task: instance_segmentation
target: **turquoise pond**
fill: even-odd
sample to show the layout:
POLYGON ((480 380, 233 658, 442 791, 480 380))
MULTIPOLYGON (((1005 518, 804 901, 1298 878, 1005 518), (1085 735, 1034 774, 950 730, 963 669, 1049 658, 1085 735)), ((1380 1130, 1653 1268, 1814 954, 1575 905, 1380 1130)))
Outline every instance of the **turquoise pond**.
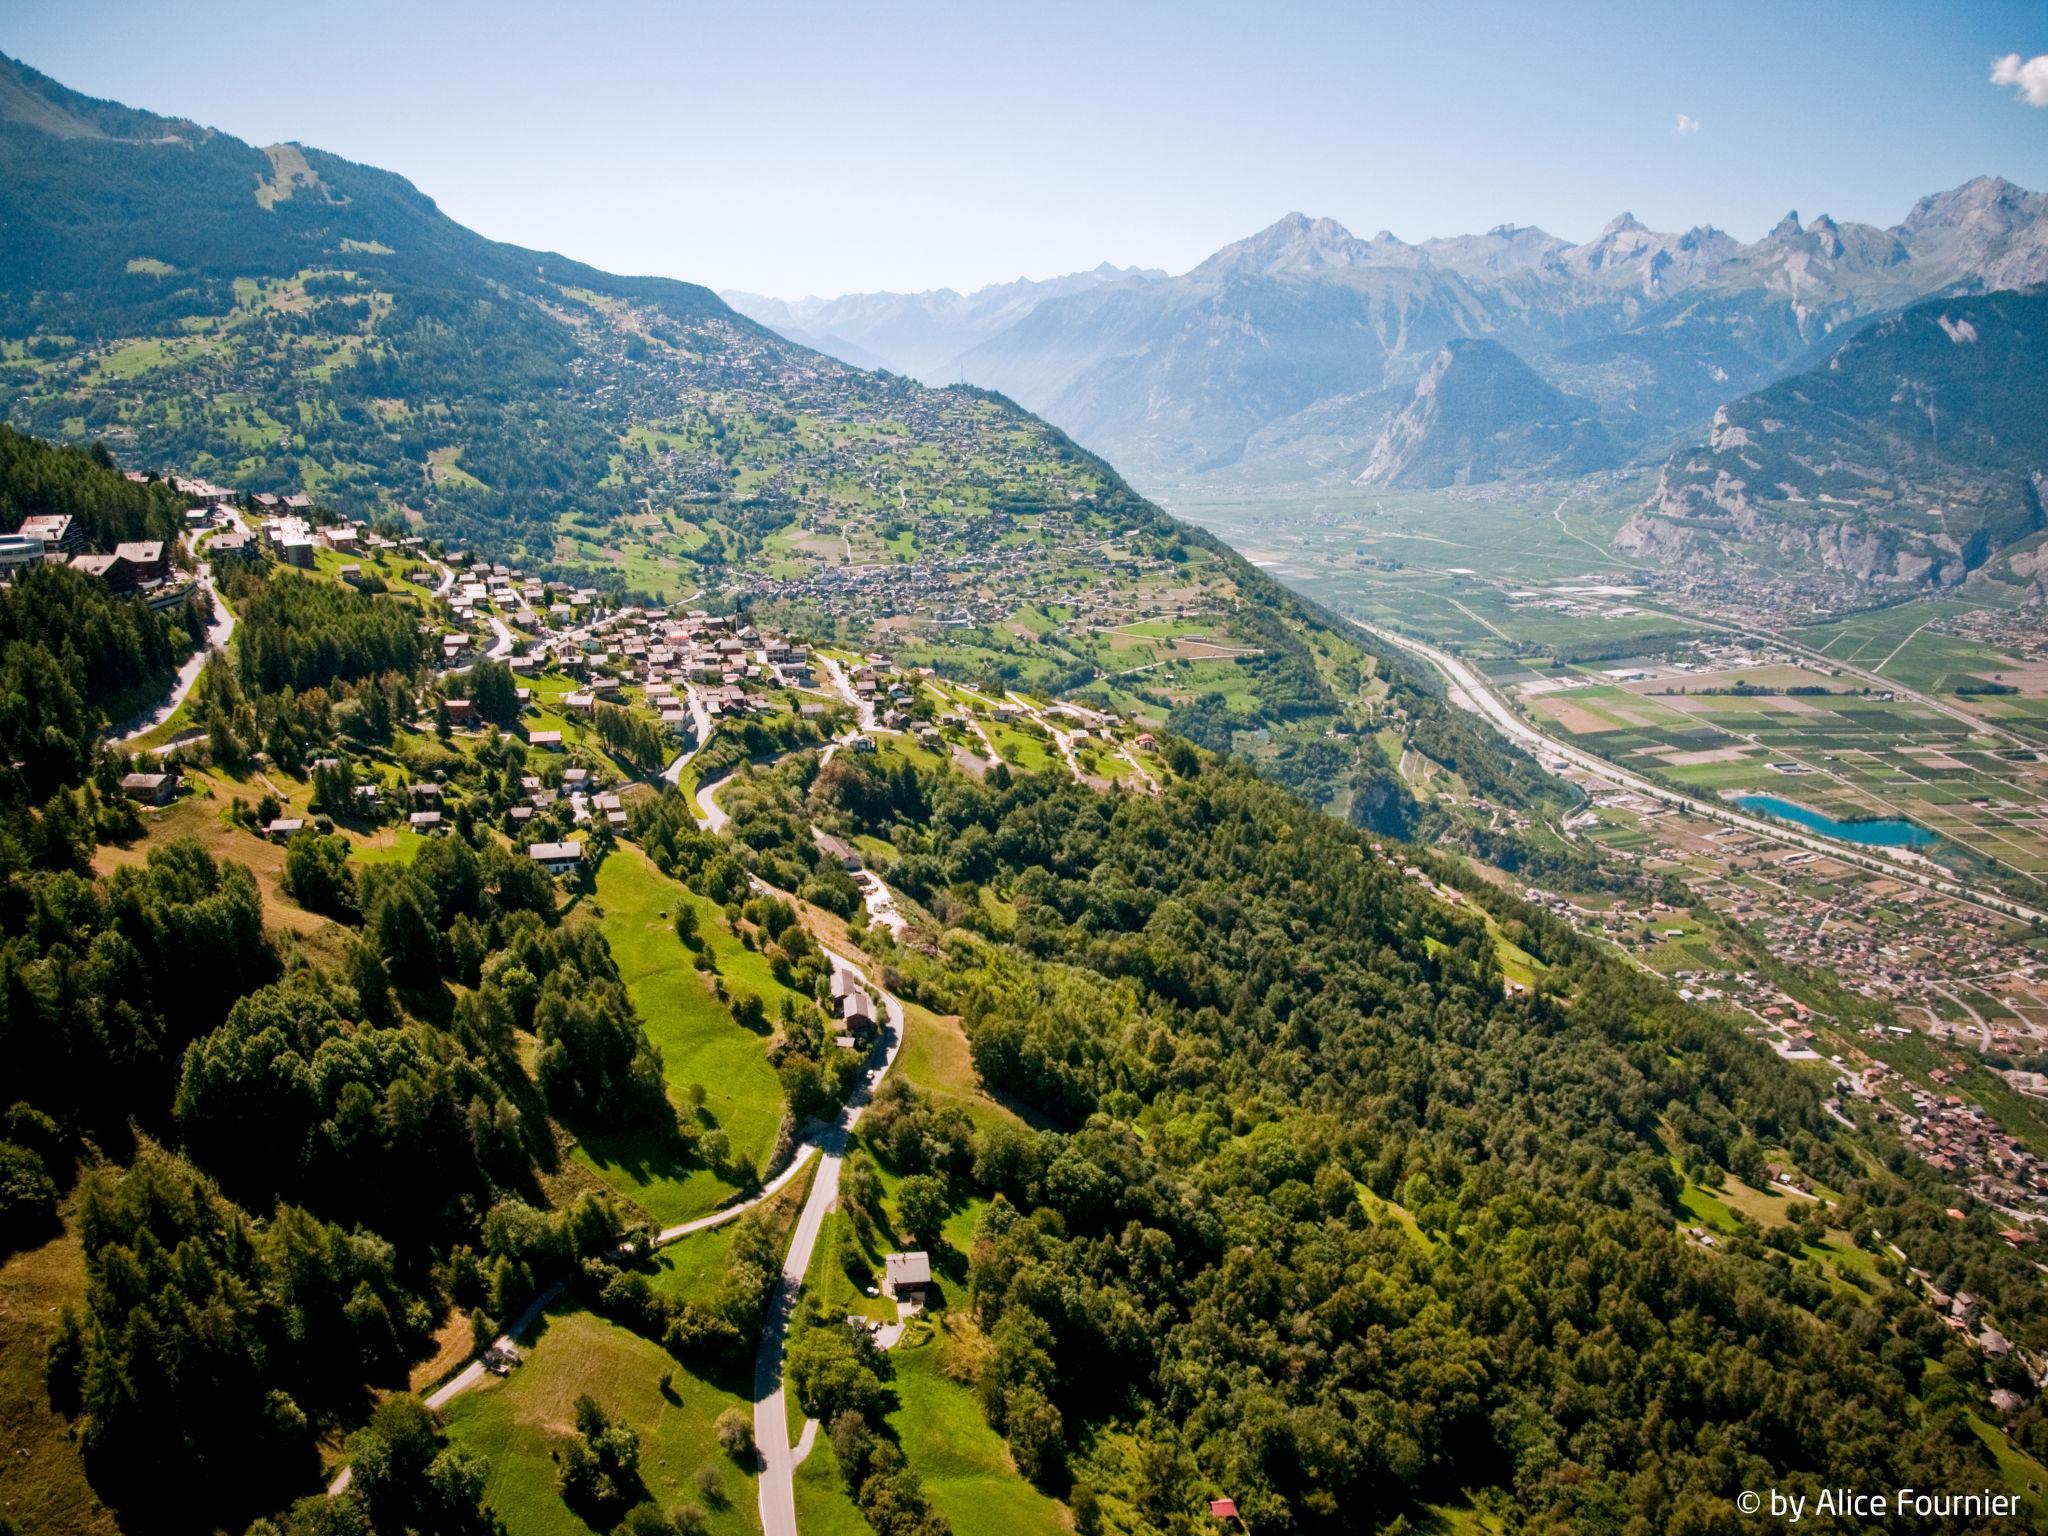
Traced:
POLYGON ((1902 819, 1840 821, 1805 806, 1769 794, 1747 794, 1734 797, 1735 803, 1749 810, 1758 811, 1839 840, 1866 846, 1921 848, 1937 843, 1939 836, 1912 822, 1902 819))

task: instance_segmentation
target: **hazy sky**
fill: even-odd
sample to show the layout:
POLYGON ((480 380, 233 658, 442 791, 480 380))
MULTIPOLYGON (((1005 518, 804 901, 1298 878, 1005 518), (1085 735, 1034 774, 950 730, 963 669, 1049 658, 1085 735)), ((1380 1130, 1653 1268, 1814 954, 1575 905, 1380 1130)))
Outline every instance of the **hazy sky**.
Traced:
POLYGON ((481 232, 618 269, 790 296, 1045 277, 1108 260, 1181 269, 1294 208, 1411 239, 1524 222, 1583 239, 1624 208, 1658 228, 1708 222, 1754 239, 1788 209, 1893 224, 1919 195, 1989 172, 2048 188, 2048 7, 2039 0, 1516 4, 1091 4, 695 3, 358 0, 321 6, 246 0, 0 0, 0 47, 79 90, 215 125, 259 144, 290 138, 400 172, 481 232))

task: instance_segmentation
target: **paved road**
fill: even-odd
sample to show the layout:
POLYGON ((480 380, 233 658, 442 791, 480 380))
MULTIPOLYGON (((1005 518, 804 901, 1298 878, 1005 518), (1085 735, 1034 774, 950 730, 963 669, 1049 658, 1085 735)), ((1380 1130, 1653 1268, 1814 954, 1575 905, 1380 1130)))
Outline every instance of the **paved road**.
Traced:
MULTIPOLYGON (((837 1123, 819 1138, 823 1155, 774 1292, 757 1352, 754 1387, 756 1444, 760 1455, 759 1512, 764 1536, 797 1536, 793 1476, 797 1460, 788 1438, 783 1370, 787 1332, 824 1218, 836 1200, 845 1145, 872 1095, 896 1058, 904 1033, 904 1010, 900 999, 875 987, 884 1004, 883 1034, 871 1057, 873 1076, 851 1096, 837 1123)), ((866 985, 866 975, 847 958, 826 950, 834 969, 849 972, 866 985)))
POLYGON ((855 709, 861 731, 873 732, 876 728, 875 702, 871 697, 863 699, 852 686, 841 665, 836 659, 819 654, 818 658, 827 674, 834 692, 855 709))
POLYGON ((486 659, 495 660, 502 660, 510 655, 516 644, 516 635, 494 612, 486 615, 487 621, 495 633, 496 639, 486 653, 486 659))
POLYGON ((697 787, 696 798, 704 814, 698 818, 700 828, 715 835, 722 833, 731 818, 717 803, 715 796, 733 777, 732 771, 717 779, 697 787))
MULTIPOLYGON (((820 1149, 816 1141, 800 1144, 787 1166, 749 1199, 659 1231, 652 1240, 658 1249, 692 1234, 726 1224, 777 1196, 800 1175, 820 1149)), ((458 1396, 480 1384, 486 1374, 481 1352, 424 1398, 427 1407, 438 1411, 458 1396)), ((492 1347, 511 1348, 530 1331, 541 1315, 559 1298, 565 1288, 558 1283, 537 1296, 500 1334, 492 1347)), ((326 1490, 331 1497, 339 1494, 350 1485, 352 1470, 344 1466, 326 1490)))
MULTIPOLYGON (((201 561, 196 574, 196 584, 212 607, 213 617, 202 643, 179 669, 170 692, 160 705, 125 728, 114 740, 116 744, 124 745, 155 729, 171 717, 189 695, 211 654, 224 648, 236 627, 235 615, 215 589, 210 564, 201 561)), ((187 534, 188 548, 195 548, 187 534)))
POLYGON ((708 745, 714 728, 714 722, 700 690, 695 683, 685 683, 686 706, 691 714, 695 730, 695 744, 678 754, 662 772, 661 778, 672 785, 678 785, 683 768, 708 745))
POLYGON ((1913 864, 1876 855, 1858 847, 1744 813, 1723 803, 1683 793, 1619 767, 1594 754, 1558 740, 1534 727, 1511 707, 1468 664, 1438 648, 1355 619, 1360 628, 1393 645, 1425 659, 1451 683, 1455 695, 1512 740, 1609 783, 1776 842, 1814 852, 1978 906, 1999 916, 2031 922, 2048 922, 2048 913, 1996 894, 1977 892, 1913 864))

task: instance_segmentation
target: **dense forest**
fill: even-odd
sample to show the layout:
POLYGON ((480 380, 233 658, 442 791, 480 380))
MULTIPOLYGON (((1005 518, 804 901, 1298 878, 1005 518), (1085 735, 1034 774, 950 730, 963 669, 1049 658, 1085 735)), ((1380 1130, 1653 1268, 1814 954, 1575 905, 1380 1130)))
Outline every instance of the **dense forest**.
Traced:
POLYGON ((133 482, 114 472, 113 460, 103 446, 62 446, 38 440, 0 423, 0 527, 10 532, 31 515, 60 515, 75 518, 83 548, 109 549, 119 542, 133 540, 174 540, 182 530, 183 501, 162 481, 133 482))
POLYGON ((970 1254, 969 1302, 989 1344, 979 1389, 1019 1464, 1082 1510, 1112 1509, 1120 1531, 1181 1530, 1192 1486, 1228 1488, 1255 1529, 1357 1530, 1490 1489, 1534 1531, 1723 1529, 1734 1492, 1752 1486, 1976 1487, 1993 1477, 1966 1417, 1984 1367, 1902 1288, 1844 1282, 1800 1250, 1799 1225, 1701 1250, 1677 1231, 1679 1183, 1694 1174, 1761 1172, 1765 1146, 1847 1193, 1844 1215, 1881 1275, 1902 1276, 1877 1233, 1992 1303, 2017 1336, 2048 1341, 2048 1314, 2030 1264, 1995 1240, 1990 1212, 1957 1227, 1931 1177, 1874 1160, 1766 1050, 1528 908, 1457 912, 1433 903, 1397 867, 1406 859, 1239 770, 1213 763, 1160 798, 1095 796, 1063 780, 1020 774, 1004 789, 838 759, 822 773, 790 764, 737 804, 735 836, 764 872, 787 874, 806 849, 771 835, 797 806, 901 848, 891 881, 958 923, 937 955, 897 952, 895 977, 909 995, 964 1018, 979 1075, 1046 1128, 984 1131, 893 1086, 863 1133, 893 1172, 994 1201, 970 1254), (1508 997, 1495 957, 1495 923, 1544 965, 1534 991, 1508 997))
MULTIPOLYGON (((110 708, 160 692, 189 642, 178 621, 57 565, 33 568, 0 592, 0 718, 10 775, 0 853, 0 1043, 9 1105, 0 1116, 0 1254, 43 1243, 66 1216, 85 1244, 86 1306, 63 1317, 47 1362, 48 1401, 70 1418, 94 1488, 135 1530, 238 1530, 308 1489, 321 1436, 364 1423, 376 1391, 397 1384, 455 1298, 486 1328, 593 1253, 617 1246, 630 1217, 596 1196, 551 1210, 540 1183, 560 1158, 552 1121, 667 1119, 659 1063, 595 927, 562 924, 555 883, 471 814, 408 863, 355 867, 346 840, 309 828, 287 849, 283 884, 298 902, 341 923, 342 947, 318 963, 266 925, 262 894, 250 870, 185 838, 151 842, 137 861, 96 869, 96 845, 133 842, 141 828, 117 781, 130 762, 99 739, 110 708), (519 1058, 519 1038, 539 1046, 531 1071, 519 1058)), ((195 697, 217 743, 239 748, 237 727, 272 745, 347 751, 351 731, 390 731, 391 703, 420 669, 416 613, 296 574, 243 580, 241 670, 212 665, 195 697)), ((486 1528, 461 1457, 412 1439, 382 1479, 317 1510, 322 1531, 486 1528)), ((136 508, 128 483, 93 455, 28 453, 8 461, 76 507, 136 508)), ((391 1409, 359 1432, 368 1447, 415 1434, 391 1409)))

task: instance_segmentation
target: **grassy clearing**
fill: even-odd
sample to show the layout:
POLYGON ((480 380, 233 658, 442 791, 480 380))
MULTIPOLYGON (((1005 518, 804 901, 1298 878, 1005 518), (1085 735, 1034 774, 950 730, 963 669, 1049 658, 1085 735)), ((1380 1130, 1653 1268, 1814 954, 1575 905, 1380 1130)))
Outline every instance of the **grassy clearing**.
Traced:
POLYGON ((914 1003, 905 1004, 905 1036, 894 1070, 936 1103, 960 1106, 981 1129, 997 1123, 1023 1124, 1026 1120, 1017 1111, 993 1098, 980 1083, 959 1017, 936 1014, 914 1003))
POLYGON ((948 1376, 943 1364, 948 1344, 941 1329, 967 1326, 949 1318, 914 1325, 892 1355, 898 1406, 887 1418, 912 1466, 918 1468, 931 1503, 950 1519, 956 1531, 999 1531, 1008 1536, 1058 1536, 1070 1529, 1064 1506, 1035 1489, 1016 1470, 1003 1440, 986 1424, 975 1389, 948 1376))
MULTIPOLYGON (((698 905, 699 927, 732 991, 752 991, 775 1011, 785 990, 775 983, 764 960, 725 931, 720 910, 661 874, 640 850, 620 846, 607 857, 595 880, 600 923, 633 1003, 663 1056, 667 1079, 679 1092, 696 1083, 705 1089, 705 1112, 728 1134, 734 1158, 758 1169, 772 1148, 783 1111, 780 1083, 764 1055, 762 1038, 734 1022, 673 932, 673 914, 681 901, 698 905)), ((737 1187, 699 1164, 677 1165, 635 1138, 585 1138, 578 1152, 609 1181, 666 1223, 713 1210, 737 1187)))
POLYGON ((798 1529, 806 1536, 872 1536, 872 1528, 845 1490, 843 1477, 829 1438, 821 1429, 809 1457, 797 1468, 793 1479, 798 1529))
POLYGON ((189 791, 168 808, 143 811, 145 835, 126 846, 102 845, 94 855, 94 871, 103 877, 119 866, 143 864, 151 850, 177 838, 192 837, 216 860, 238 862, 251 870, 262 896, 265 928, 285 930, 321 959, 339 963, 348 931, 334 920, 306 911, 281 890, 285 849, 228 822, 224 816, 229 800, 237 796, 254 802, 265 791, 262 782, 240 784, 204 773, 188 774, 189 791))
POLYGON ((2009 1490, 2021 1496, 2026 1506, 2037 1515, 2048 1502, 2048 1470, 2037 1460, 2013 1445, 2005 1433, 1972 1411, 1965 1411, 1971 1429, 1985 1446, 1996 1464, 2001 1479, 2009 1490))
POLYGON ((89 1536, 118 1536, 118 1522, 92 1491, 66 1421, 50 1408, 43 1382, 43 1360, 63 1306, 83 1307, 85 1280, 82 1244, 69 1230, 47 1243, 9 1257, 0 1267, 0 1444, 7 1448, 0 1470, 0 1515, 26 1533, 61 1532, 89 1536))
POLYGON ((503 1520, 509 1536, 587 1536, 587 1525, 560 1501, 552 1451, 573 1435, 573 1404, 587 1392, 611 1415, 627 1420, 641 1437, 641 1472, 649 1497, 665 1511, 687 1502, 702 1506, 718 1536, 739 1536, 759 1530, 755 1474, 725 1455, 715 1439, 714 1421, 727 1407, 751 1411, 745 1399, 695 1378, 659 1346, 591 1314, 565 1306, 545 1315, 524 1364, 506 1379, 492 1378, 450 1404, 446 1422, 450 1439, 490 1460, 491 1468, 484 1501, 503 1520), (698 1482, 707 1469, 716 1474, 722 1495, 708 1498, 698 1482), (659 1387, 665 1372, 672 1379, 668 1396, 659 1387))
POLYGON ((1380 1196, 1364 1184, 1354 1181, 1354 1190, 1363 1208, 1378 1221, 1392 1221, 1423 1249, 1434 1247, 1434 1240, 1422 1230, 1414 1215, 1407 1208, 1392 1200, 1380 1196))
POLYGON ((754 1214, 689 1236, 658 1251, 648 1280, 655 1291, 669 1298, 704 1305, 714 1301, 720 1290, 736 1233, 744 1221, 764 1219, 773 1224, 778 1252, 786 1252, 789 1235, 802 1209, 816 1171, 815 1159, 810 1168, 754 1214))

